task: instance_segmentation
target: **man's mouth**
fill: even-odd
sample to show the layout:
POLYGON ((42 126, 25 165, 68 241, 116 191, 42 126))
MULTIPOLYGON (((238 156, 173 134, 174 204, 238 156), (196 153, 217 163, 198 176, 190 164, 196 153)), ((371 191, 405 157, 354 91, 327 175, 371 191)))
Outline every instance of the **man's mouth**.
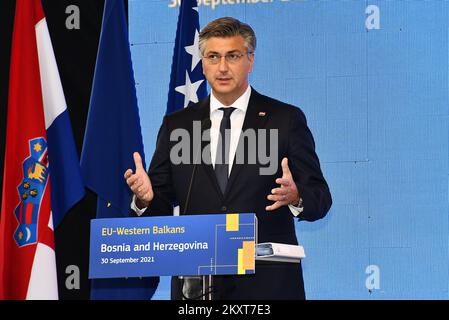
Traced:
POLYGON ((218 77, 217 80, 220 84, 225 84, 231 81, 231 78, 229 77, 218 77))

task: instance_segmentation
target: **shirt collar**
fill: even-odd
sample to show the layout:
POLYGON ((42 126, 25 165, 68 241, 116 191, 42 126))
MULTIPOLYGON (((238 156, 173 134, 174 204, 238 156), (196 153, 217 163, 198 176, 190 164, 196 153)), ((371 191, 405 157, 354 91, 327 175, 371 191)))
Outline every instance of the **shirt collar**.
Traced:
POLYGON ((228 106, 223 105, 214 95, 212 90, 211 92, 210 105, 210 112, 211 114, 217 110, 222 107, 233 107, 240 110, 244 112, 245 114, 248 106, 251 93, 251 86, 248 85, 247 89, 246 90, 232 105, 228 106))

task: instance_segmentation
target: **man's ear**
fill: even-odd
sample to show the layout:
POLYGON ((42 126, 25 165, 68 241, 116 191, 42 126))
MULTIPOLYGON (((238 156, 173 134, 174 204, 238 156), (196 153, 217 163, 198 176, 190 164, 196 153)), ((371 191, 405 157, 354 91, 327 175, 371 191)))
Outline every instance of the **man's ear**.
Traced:
POLYGON ((250 55, 249 54, 249 59, 251 63, 250 69, 249 72, 250 74, 253 70, 254 61, 255 57, 255 54, 254 53, 250 55))

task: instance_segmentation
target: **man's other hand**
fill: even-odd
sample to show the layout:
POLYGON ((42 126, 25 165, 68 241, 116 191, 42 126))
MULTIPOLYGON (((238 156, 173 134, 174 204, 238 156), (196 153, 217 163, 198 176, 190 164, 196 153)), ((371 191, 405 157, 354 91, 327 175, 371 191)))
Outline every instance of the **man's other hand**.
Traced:
POLYGON ((136 170, 134 174, 132 169, 127 169, 124 175, 126 182, 136 197, 136 204, 138 208, 143 208, 148 207, 154 196, 152 187, 151 182, 145 169, 143 166, 141 157, 138 152, 134 152, 133 155, 136 170))
POLYGON ((283 158, 281 163, 282 169, 283 174, 281 178, 276 179, 275 183, 280 184, 280 187, 271 190, 271 194, 267 196, 267 199, 276 202, 271 205, 266 207, 266 211, 272 211, 277 209, 285 205, 298 205, 300 199, 298 190, 296 185, 294 181, 290 170, 288 166, 288 158, 283 158))

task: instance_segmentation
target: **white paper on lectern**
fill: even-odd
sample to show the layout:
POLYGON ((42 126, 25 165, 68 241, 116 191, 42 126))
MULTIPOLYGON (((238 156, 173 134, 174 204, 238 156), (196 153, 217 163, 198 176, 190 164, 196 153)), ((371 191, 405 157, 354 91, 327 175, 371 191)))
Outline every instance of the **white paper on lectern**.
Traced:
POLYGON ((295 245, 276 243, 269 242, 265 243, 256 244, 256 260, 261 261, 273 261, 284 262, 299 263, 302 258, 305 258, 305 253, 303 247, 299 245, 295 245))

